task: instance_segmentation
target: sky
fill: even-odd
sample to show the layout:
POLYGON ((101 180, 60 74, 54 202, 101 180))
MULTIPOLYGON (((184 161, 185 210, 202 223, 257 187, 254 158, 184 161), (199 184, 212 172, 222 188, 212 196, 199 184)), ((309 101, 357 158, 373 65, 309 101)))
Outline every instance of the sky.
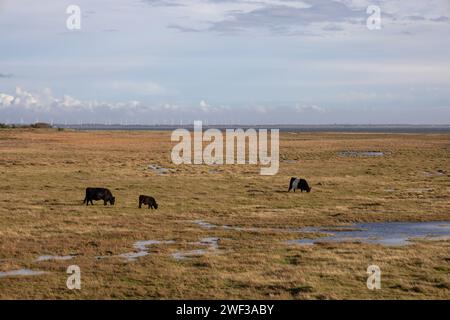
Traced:
POLYGON ((198 119, 215 124, 450 124, 450 0, 170 0, 0 0, 0 123, 30 123, 38 121, 61 123, 186 124, 198 119), (81 9, 81 29, 67 29, 67 8, 75 4, 81 9), (371 30, 366 26, 373 12, 366 9, 372 4, 380 8, 381 28, 371 30))

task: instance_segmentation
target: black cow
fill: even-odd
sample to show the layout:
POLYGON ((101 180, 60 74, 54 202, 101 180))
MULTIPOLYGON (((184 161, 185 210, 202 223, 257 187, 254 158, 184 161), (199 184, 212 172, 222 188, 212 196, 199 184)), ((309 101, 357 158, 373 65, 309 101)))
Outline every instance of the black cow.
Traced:
POLYGON ((290 182, 288 192, 292 190, 295 192, 296 189, 300 189, 302 193, 304 191, 310 192, 312 188, 310 187, 305 179, 301 179, 294 177, 293 176, 290 180, 290 182))
POLYGON ((140 195, 139 198, 139 208, 143 207, 142 206, 142 204, 148 205, 148 208, 155 209, 159 208, 158 207, 158 204, 157 204, 155 199, 153 197, 144 195, 140 195))
POLYGON ((102 200, 104 201, 104 205, 106 206, 108 202, 112 205, 116 204, 115 203, 115 198, 112 194, 110 190, 105 188, 92 188, 88 187, 87 189, 86 187, 86 195, 84 200, 83 203, 86 203, 86 207, 89 203, 90 202, 92 206, 93 204, 93 200, 98 201, 98 200, 102 200))

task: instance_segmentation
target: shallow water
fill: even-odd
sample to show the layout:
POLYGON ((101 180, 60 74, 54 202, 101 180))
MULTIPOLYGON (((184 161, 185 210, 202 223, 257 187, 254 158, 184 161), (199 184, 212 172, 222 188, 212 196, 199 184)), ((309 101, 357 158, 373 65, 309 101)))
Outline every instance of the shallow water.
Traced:
POLYGON ((283 160, 280 162, 289 164, 293 164, 297 163, 297 160, 283 160))
POLYGON ((138 252, 130 252, 121 254, 118 256, 124 258, 129 261, 134 261, 138 258, 143 257, 149 255, 149 252, 147 251, 140 251, 138 252))
POLYGON ((165 174, 170 172, 170 170, 168 168, 162 167, 158 165, 148 165, 148 167, 146 167, 156 173, 161 174, 165 174))
POLYGON ((310 244, 332 242, 358 242, 371 243, 394 246, 410 244, 412 239, 422 239, 433 240, 450 239, 450 221, 443 221, 441 222, 391 222, 369 223, 361 223, 346 227, 316 228, 303 228, 302 231, 326 234, 326 236, 314 239, 310 238, 294 240, 289 241, 289 243, 304 244, 310 244))
POLYGON ((189 257, 199 256, 204 255, 207 253, 207 250, 203 249, 198 249, 194 250, 184 251, 179 251, 172 253, 172 257, 176 260, 183 260, 188 258, 189 257))
POLYGON ((216 253, 219 249, 219 238, 213 237, 208 237, 201 239, 200 242, 194 242, 189 244, 196 245, 200 245, 207 246, 207 248, 205 249, 197 249, 185 251, 177 251, 173 253, 172 252, 172 257, 176 260, 182 260, 195 256, 200 256, 204 255, 208 253, 216 253))
POLYGON ((340 156, 349 157, 375 157, 384 156, 384 153, 379 151, 344 151, 339 153, 340 156))
POLYGON ((175 242, 171 240, 166 241, 154 240, 139 240, 141 241, 136 241, 133 245, 136 251, 128 252, 116 255, 100 256, 98 256, 94 257, 98 260, 102 260, 102 259, 118 257, 123 258, 130 262, 136 261, 138 258, 146 256, 150 254, 149 249, 148 247, 153 245, 160 244, 170 244, 175 242))
POLYGON ((170 244, 175 242, 171 240, 170 241, 150 240, 141 240, 134 243, 133 246, 137 251, 133 252, 124 253, 117 256, 124 258, 129 261, 135 261, 138 259, 137 258, 146 256, 150 254, 149 251, 148 247, 152 245, 159 244, 170 244))
POLYGON ((447 174, 442 170, 438 170, 436 171, 431 171, 433 172, 427 171, 423 172, 424 175, 428 177, 439 177, 444 176, 447 174))
POLYGON ((70 260, 74 258, 74 256, 73 255, 61 256, 45 255, 41 255, 35 260, 38 262, 43 261, 60 260, 70 260))
POLYGON ((147 247, 152 245, 159 244, 170 244, 175 242, 171 240, 167 241, 153 240, 142 240, 134 243, 133 247, 141 251, 143 251, 147 250, 147 247))
POLYGON ((17 276, 32 276, 44 274, 47 272, 34 270, 28 269, 20 269, 18 270, 13 270, 4 272, 0 272, 0 277, 17 276))
POLYGON ((217 228, 219 226, 210 223, 206 221, 202 220, 194 220, 193 222, 203 228, 209 229, 213 228, 217 228))

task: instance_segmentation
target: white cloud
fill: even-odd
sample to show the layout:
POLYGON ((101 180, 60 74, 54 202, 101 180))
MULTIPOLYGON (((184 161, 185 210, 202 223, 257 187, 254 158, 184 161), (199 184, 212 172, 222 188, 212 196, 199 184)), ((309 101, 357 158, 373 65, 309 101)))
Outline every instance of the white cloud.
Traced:
POLYGON ((7 107, 11 105, 14 100, 14 96, 6 94, 0 93, 0 108, 5 107, 7 107))
MULTIPOLYGON (((209 119, 217 122, 236 121, 252 121, 260 117, 264 117, 269 120, 274 120, 276 116, 280 116, 297 112, 322 112, 323 109, 315 105, 308 106, 304 105, 295 107, 282 107, 278 108, 258 105, 235 108, 224 105, 213 106, 204 99, 199 102, 197 109, 188 104, 183 105, 168 103, 149 105, 136 100, 121 102, 106 102, 94 100, 80 100, 69 95, 64 95, 60 98, 54 96, 49 88, 37 93, 28 92, 18 86, 14 94, 0 93, 0 109, 3 115, 15 119, 28 118, 34 121, 35 117, 41 119, 49 119, 57 121, 70 121, 70 119, 78 119, 75 121, 92 122, 103 122, 107 119, 114 119, 110 121, 122 122, 123 120, 147 123, 169 121, 166 119, 175 119, 191 121, 197 119, 209 119)), ((287 119, 292 119, 288 115, 287 119)))
POLYGON ((211 107, 205 100, 201 100, 199 104, 201 110, 205 112, 207 112, 211 111, 211 107))
POLYGON ((450 7, 448 0, 431 0, 427 1, 417 0, 406 1, 402 0, 312 0, 229 0, 225 1, 203 0, 146 0, 152 4, 159 4, 155 9, 166 17, 168 26, 183 31, 191 32, 206 31, 231 32, 240 32, 256 28, 265 29, 275 33, 322 36, 351 33, 353 37, 356 31, 366 36, 365 22, 368 16, 366 10, 369 5, 380 5, 383 25, 388 27, 390 33, 397 32, 393 27, 405 29, 409 28, 412 24, 416 27, 423 28, 428 26, 432 23, 449 23, 450 7), (179 17, 183 17, 181 23, 179 17))
MULTIPOLYGON (((60 101, 60 105, 65 108, 70 109, 72 109, 82 107, 82 102, 68 95, 64 95, 62 100, 60 101)), ((57 100, 54 101, 57 102, 57 100)))
POLYGON ((82 101, 68 95, 65 95, 61 98, 54 97, 49 88, 45 89, 40 92, 36 93, 29 92, 24 90, 20 87, 16 87, 15 94, 11 95, 3 93, 0 93, 0 107, 6 108, 23 109, 38 112, 74 111, 92 111, 97 108, 104 107, 111 109, 120 108, 135 108, 140 106, 140 102, 136 101, 131 101, 124 103, 113 103, 99 102, 95 100, 82 101))
POLYGON ((316 112, 321 113, 325 112, 325 109, 322 107, 315 105, 310 105, 300 104, 296 106, 294 108, 296 111, 301 113, 306 112, 316 112))
MULTIPOLYGON (((300 123, 304 124, 319 123, 345 123, 354 122, 367 123, 371 119, 362 121, 375 115, 374 110, 380 111, 371 104, 367 104, 372 113, 362 112, 356 112, 351 108, 332 106, 325 108, 309 100, 303 103, 293 104, 257 104, 235 107, 224 105, 215 106, 202 99, 198 104, 168 103, 162 103, 150 105, 137 100, 118 102, 108 102, 93 100, 82 100, 65 94, 60 98, 53 95, 49 89, 36 93, 17 88, 14 94, 0 93, 0 119, 4 119, 9 122, 33 122, 37 120, 56 123, 115 123, 163 124, 190 123, 195 120, 205 120, 211 124, 215 123, 226 124, 230 123, 239 124, 293 124, 300 123)), ((392 100, 397 97, 366 91, 346 91, 336 100, 355 102, 368 102, 376 100, 380 97, 392 100)), ((447 119, 448 109, 435 109, 436 118, 428 117, 420 121, 441 123, 443 119, 447 119)), ((408 116, 412 114, 407 107, 406 109, 398 109, 396 121, 402 116, 414 123, 408 116)), ((390 112, 385 123, 393 121, 390 112)))

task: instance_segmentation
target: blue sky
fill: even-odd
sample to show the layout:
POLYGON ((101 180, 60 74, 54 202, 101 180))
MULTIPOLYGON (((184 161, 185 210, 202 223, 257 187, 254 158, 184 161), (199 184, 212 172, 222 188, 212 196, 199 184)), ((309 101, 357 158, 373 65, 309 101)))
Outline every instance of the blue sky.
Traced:
POLYGON ((82 122, 149 123, 186 123, 197 119, 215 123, 287 123, 296 124, 363 123, 420 123, 441 124, 450 122, 450 0, 411 1, 355 0, 92 0, 41 0, 0 0, 0 122, 22 122, 46 121, 76 123, 82 122), (66 25, 66 8, 73 4, 78 5, 82 11, 81 30, 67 30, 66 25), (381 10, 381 30, 369 30, 366 26, 368 5, 378 5, 381 10))

